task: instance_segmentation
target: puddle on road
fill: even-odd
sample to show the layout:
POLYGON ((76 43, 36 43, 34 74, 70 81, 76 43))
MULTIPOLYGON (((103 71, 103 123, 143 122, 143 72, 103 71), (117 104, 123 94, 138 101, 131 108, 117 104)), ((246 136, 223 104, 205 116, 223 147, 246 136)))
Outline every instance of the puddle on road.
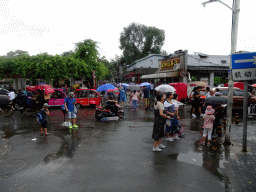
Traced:
POLYGON ((218 178, 220 182, 224 187, 225 184, 225 188, 230 189, 229 178, 224 174, 223 170, 225 169, 225 162, 229 161, 230 153, 230 151, 218 145, 210 147, 200 146, 201 148, 201 152, 197 152, 191 151, 187 153, 176 153, 170 154, 167 156, 173 160, 190 164, 194 165, 201 166, 206 170, 218 178))

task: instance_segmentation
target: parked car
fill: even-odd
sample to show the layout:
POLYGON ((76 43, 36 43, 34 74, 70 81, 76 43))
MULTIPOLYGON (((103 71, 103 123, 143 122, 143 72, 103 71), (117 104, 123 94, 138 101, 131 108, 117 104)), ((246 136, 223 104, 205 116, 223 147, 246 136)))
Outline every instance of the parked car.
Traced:
POLYGON ((1 88, 0 89, 0 95, 8 95, 9 91, 5 89, 1 88))
POLYGON ((79 108, 82 106, 88 106, 92 105, 97 106, 95 105, 100 105, 101 101, 101 98, 99 94, 96 90, 92 89, 76 89, 75 93, 75 97, 77 102, 76 107, 79 108))
MULTIPOLYGON (((243 101, 244 95, 244 91, 238 88, 234 87, 233 90, 233 107, 231 108, 236 109, 242 109, 243 107, 243 101)), ((248 92, 248 106, 252 104, 255 105, 256 103, 256 96, 255 96, 248 92)), ((212 89, 215 90, 217 88, 219 89, 222 94, 221 96, 227 97, 228 95, 228 87, 217 87, 212 89)))
POLYGON ((48 103, 50 108, 50 106, 60 106, 64 104, 64 101, 67 96, 66 93, 64 93, 62 89, 54 89, 55 92, 51 94, 51 96, 48 103))

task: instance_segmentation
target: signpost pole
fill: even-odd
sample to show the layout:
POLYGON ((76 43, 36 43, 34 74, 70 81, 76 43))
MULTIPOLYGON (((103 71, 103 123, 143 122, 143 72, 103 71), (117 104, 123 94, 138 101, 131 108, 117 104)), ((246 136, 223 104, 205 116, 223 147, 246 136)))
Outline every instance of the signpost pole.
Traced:
POLYGON ((231 75, 228 82, 228 94, 227 113, 227 125, 225 133, 225 144, 229 145, 231 144, 230 139, 230 135, 232 119, 232 113, 233 95, 233 89, 234 83, 232 77, 232 64, 231 55, 235 53, 236 51, 237 41, 238 27, 238 23, 240 7, 240 0, 233 0, 232 13, 232 23, 231 42, 231 46, 230 65, 230 69, 231 75))
POLYGON ((209 0, 209 1, 202 3, 204 7, 207 3, 217 2, 221 3, 226 6, 232 10, 232 22, 231 41, 231 46, 230 65, 230 72, 231 74, 228 83, 228 94, 227 113, 227 127, 225 133, 225 144, 229 145, 231 144, 230 139, 230 135, 232 119, 232 114, 233 94, 233 89, 234 83, 232 77, 232 68, 231 55, 235 53, 236 51, 237 41, 238 27, 238 23, 240 7, 240 0, 233 0, 233 4, 232 8, 220 0, 209 0))
POLYGON ((248 81, 244 81, 244 92, 243 107, 243 146, 242 150, 243 152, 247 152, 247 117, 248 109, 247 111, 248 99, 248 81))

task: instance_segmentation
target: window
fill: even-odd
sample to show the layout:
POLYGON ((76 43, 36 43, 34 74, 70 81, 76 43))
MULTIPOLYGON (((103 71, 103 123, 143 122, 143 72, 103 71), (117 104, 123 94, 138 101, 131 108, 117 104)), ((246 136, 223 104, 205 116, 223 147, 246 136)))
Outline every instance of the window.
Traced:
POLYGON ((234 96, 244 96, 244 91, 235 90, 234 92, 234 96))
POLYGON ((98 94, 95 92, 90 90, 89 93, 89 97, 92 98, 98 98, 98 94))
POLYGON ((221 92, 223 96, 227 96, 228 94, 228 90, 220 90, 220 92, 221 92))
POLYGON ((88 96, 87 91, 86 90, 82 90, 80 94, 80 98, 87 98, 88 96))
POLYGON ((80 90, 75 92, 75 97, 78 98, 79 98, 79 95, 81 91, 80 90))
POLYGON ((51 97, 56 99, 60 99, 64 97, 62 97, 62 92, 57 90, 55 90, 55 91, 52 95, 51 97))

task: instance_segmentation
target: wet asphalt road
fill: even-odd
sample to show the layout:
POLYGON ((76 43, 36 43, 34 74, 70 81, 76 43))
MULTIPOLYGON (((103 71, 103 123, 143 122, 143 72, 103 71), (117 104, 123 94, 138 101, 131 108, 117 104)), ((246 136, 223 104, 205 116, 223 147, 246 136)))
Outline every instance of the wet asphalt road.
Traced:
POLYGON ((163 141, 167 148, 160 152, 152 152, 153 141, 151 137, 154 115, 152 111, 133 111, 125 109, 125 120, 104 122, 94 120, 94 108, 85 108, 79 109, 77 123, 80 129, 71 131, 61 125, 64 120, 62 112, 59 108, 50 109, 49 126, 50 136, 39 136, 39 126, 30 112, 21 115, 17 110, 11 118, 0 117, 0 153, 0 191, 35 191, 39 192, 50 191, 76 192, 91 191, 193 191, 197 192, 204 191, 231 191, 230 181, 225 172, 227 161, 230 155, 229 150, 225 150, 223 146, 217 144, 214 151, 200 145, 202 120, 199 118, 191 120, 189 113, 189 107, 185 107, 180 113, 181 119, 180 123, 185 128, 186 136, 180 140, 172 142, 163 141))

